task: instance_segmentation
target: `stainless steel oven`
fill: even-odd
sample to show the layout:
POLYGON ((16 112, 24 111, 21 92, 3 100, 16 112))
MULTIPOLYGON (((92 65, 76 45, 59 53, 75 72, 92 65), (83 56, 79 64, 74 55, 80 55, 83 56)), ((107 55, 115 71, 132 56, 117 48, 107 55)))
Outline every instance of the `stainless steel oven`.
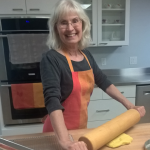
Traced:
POLYGON ((18 110, 14 109, 12 101, 11 86, 11 84, 30 83, 34 83, 41 82, 40 75, 39 62, 17 64, 13 64, 10 60, 10 52, 9 47, 8 38, 7 38, 9 34, 48 34, 48 29, 47 24, 48 18, 36 18, 31 17, 33 18, 0 18, 0 75, 1 87, 0 92, 2 109, 3 121, 5 126, 10 125, 20 124, 33 123, 41 122, 41 118, 45 116, 47 112, 46 108, 23 109, 18 110))

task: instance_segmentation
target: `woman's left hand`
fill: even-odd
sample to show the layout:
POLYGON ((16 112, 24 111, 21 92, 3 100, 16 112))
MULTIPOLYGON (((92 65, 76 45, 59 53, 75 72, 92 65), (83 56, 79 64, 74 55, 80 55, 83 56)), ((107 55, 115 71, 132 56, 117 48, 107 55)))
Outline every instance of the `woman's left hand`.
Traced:
POLYGON ((129 101, 125 96, 124 98, 124 95, 120 93, 120 91, 112 84, 106 89, 106 93, 114 99, 115 99, 121 103, 128 109, 135 109, 139 112, 141 117, 143 117, 144 116, 146 112, 144 106, 136 106, 129 101))
POLYGON ((145 115, 146 111, 144 107, 145 106, 135 106, 131 109, 136 109, 140 114, 141 118, 142 117, 145 115))

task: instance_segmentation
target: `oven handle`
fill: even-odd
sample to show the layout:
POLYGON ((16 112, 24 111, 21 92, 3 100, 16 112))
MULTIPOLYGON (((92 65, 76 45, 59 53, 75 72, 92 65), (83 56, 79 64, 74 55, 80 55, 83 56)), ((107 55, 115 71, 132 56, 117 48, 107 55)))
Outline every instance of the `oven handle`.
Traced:
POLYGON ((1 85, 1 87, 11 87, 11 85, 9 84, 5 84, 7 85, 1 85))
POLYGON ((150 92, 145 92, 144 95, 147 96, 145 95, 150 95, 150 92))
POLYGON ((0 35, 0 39, 1 38, 7 37, 7 35, 0 35))

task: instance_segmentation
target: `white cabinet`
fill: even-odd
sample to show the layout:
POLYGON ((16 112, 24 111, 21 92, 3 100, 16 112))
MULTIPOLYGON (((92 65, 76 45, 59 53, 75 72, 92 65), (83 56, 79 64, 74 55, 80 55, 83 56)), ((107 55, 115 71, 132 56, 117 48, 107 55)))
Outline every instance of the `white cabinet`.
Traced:
POLYGON ((97 120, 99 121, 89 122, 88 123, 88 128, 95 128, 107 122, 108 121, 110 120, 99 120, 101 121, 97 120))
POLYGON ((102 95, 103 93, 101 89, 97 87, 95 88, 94 88, 93 92, 90 98, 90 100, 97 100, 102 99, 102 95))
POLYGON ((0 0, 0 14, 48 14, 48 15, 52 13, 54 6, 58 1, 61 1, 59 0, 41 0, 43 1, 39 0, 0 0))
MULTIPOLYGON (((94 88, 93 94, 92 94, 88 108, 88 123, 87 127, 90 128, 96 127, 101 125, 106 122, 127 111, 127 109, 119 102, 115 100, 110 97, 104 92, 100 89, 98 88, 94 88)), ((129 86, 116 86, 121 93, 131 102, 134 104, 136 104, 135 103, 136 85, 131 85, 129 86)))
POLYGON ((1 128, 2 134, 1 132, 2 136, 7 136, 18 135, 29 134, 42 133, 43 128, 43 124, 28 124, 26 125, 21 125, 7 126, 2 126, 1 128))
POLYGON ((26 9, 25 0, 0 0, 0 14, 26 14, 26 9))
MULTIPOLYGON (((116 86, 117 88, 125 97, 132 98, 136 96, 136 91, 135 93, 136 89, 136 86, 135 85, 131 85, 129 86, 116 86)), ((109 95, 104 92, 103 93, 103 99, 112 99, 109 95)))
POLYGON ((90 44, 91 47, 96 46, 97 46, 97 2, 99 1, 95 0, 75 0, 80 3, 83 9, 84 9, 90 20, 91 26, 91 36, 92 40, 90 44))
POLYGON ((128 45, 129 43, 129 27, 130 9, 130 0, 98 0, 98 46, 115 46, 128 45))
POLYGON ((130 8, 130 0, 91 0, 93 1, 87 0, 76 0, 85 5, 85 10, 90 19, 91 23, 91 33, 92 39, 91 46, 117 46, 128 45, 129 43, 129 28, 130 8), (86 6, 87 4, 87 8, 86 6), (109 7, 110 5, 110 9, 109 7))
POLYGON ((41 0, 43 1, 39 0, 26 0, 26 4, 27 14, 51 14, 55 5, 59 0, 41 0))
MULTIPOLYGON (((84 9, 88 16, 90 20, 91 26, 91 37, 92 39, 90 45, 91 47, 96 46, 117 46, 128 45, 129 43, 129 29, 130 7, 130 0, 75 0, 79 2, 84 9)), ((30 15, 34 14, 43 15, 43 14, 47 15, 51 14, 55 5, 59 0, 6 0, 0 0, 0 14, 32 14, 30 15)))

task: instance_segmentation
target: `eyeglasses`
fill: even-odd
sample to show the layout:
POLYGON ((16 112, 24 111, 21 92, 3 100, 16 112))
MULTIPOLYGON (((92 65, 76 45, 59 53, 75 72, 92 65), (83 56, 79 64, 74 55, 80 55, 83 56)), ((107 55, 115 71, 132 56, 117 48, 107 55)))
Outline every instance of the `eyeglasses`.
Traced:
POLYGON ((70 24, 74 27, 76 27, 80 25, 81 21, 81 19, 77 18, 75 18, 70 21, 72 22, 65 21, 67 20, 63 20, 59 22, 58 21, 58 26, 62 29, 66 29, 69 25, 70 24))

